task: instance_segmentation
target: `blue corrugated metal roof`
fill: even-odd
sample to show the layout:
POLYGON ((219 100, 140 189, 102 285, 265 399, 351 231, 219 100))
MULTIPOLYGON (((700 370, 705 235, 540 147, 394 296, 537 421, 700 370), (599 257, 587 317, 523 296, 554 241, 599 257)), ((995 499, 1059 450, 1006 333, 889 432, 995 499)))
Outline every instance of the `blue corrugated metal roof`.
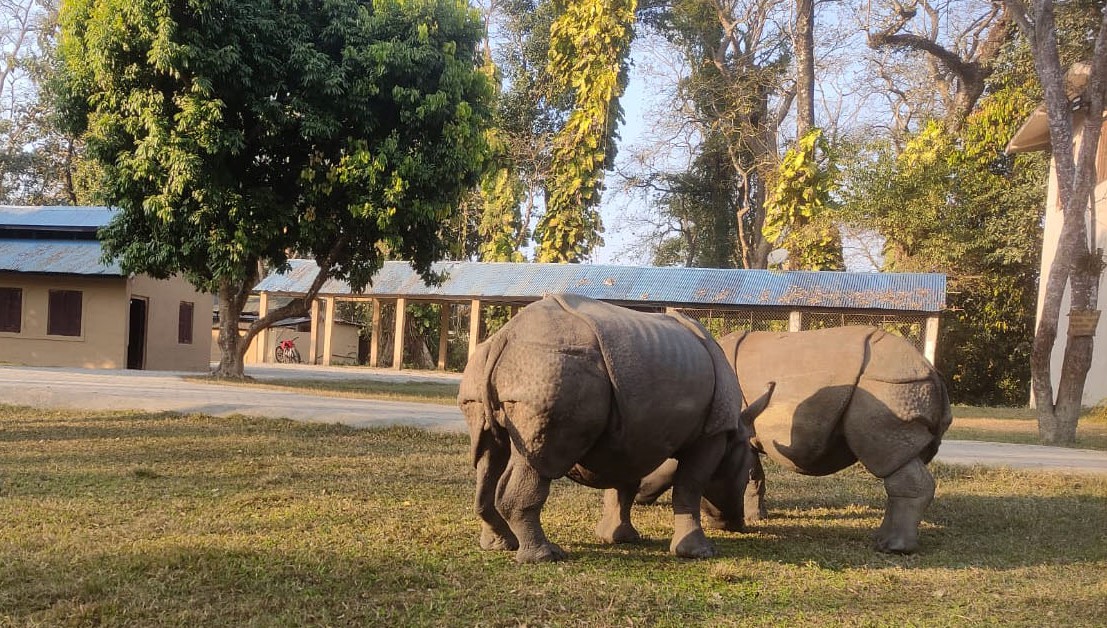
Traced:
MULTIPOLYGON (((387 262, 363 294, 368 296, 393 297, 527 301, 552 293, 572 293, 620 303, 691 304, 709 306, 746 306, 843 309, 878 309, 929 312, 941 311, 945 307, 946 275, 923 273, 869 273, 748 270, 564 264, 440 262, 433 269, 448 276, 441 286, 426 286, 406 262, 387 262)), ((269 275, 255 287, 255 291, 301 295, 308 289, 317 272, 317 266, 310 260, 292 260, 289 273, 269 275)), ((320 294, 340 296, 353 294, 346 283, 330 279, 324 286, 320 294)))
POLYGON ((101 248, 99 241, 71 241, 0 239, 0 271, 89 275, 122 276, 122 272, 117 264, 104 265, 100 262, 101 248))
POLYGON ((105 226, 117 211, 108 207, 52 206, 0 206, 0 225, 10 227, 71 228, 97 228, 105 226))

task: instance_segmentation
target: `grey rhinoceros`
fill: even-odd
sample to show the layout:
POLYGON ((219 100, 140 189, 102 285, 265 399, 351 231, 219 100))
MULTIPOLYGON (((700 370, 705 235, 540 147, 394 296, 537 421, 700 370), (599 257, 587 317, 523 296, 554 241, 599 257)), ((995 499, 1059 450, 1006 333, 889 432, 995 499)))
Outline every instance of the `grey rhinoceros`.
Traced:
MULTIPOLYGON (((718 340, 728 362, 747 391, 771 381, 777 383, 769 404, 752 422, 752 448, 797 473, 819 476, 835 473, 858 461, 874 475, 883 479, 888 497, 884 519, 875 539, 878 551, 910 554, 918 549, 918 528, 924 512, 934 497, 935 482, 925 465, 934 457, 952 418, 944 381, 920 353, 904 339, 873 327, 852 326, 801 332, 736 332, 718 340)), ((759 459, 752 465, 744 507, 747 523, 764 516, 764 472, 759 459)), ((643 480, 637 501, 651 502, 667 488, 674 465, 667 463, 643 480)))
POLYGON ((553 479, 567 476, 584 485, 605 489, 604 513, 596 533, 605 542, 627 542, 639 539, 629 517, 640 479, 668 458, 674 458, 673 491, 674 532, 669 551, 681 557, 710 557, 716 552, 700 525, 701 496, 711 503, 720 528, 742 529, 743 489, 754 457, 748 445, 749 431, 741 419, 742 391, 719 346, 697 322, 680 315, 642 313, 573 295, 552 295, 528 306, 476 349, 465 369, 458 399, 470 431, 472 460, 476 470, 476 512, 482 521, 480 543, 483 549, 516 550, 519 563, 564 559, 566 552, 546 538, 539 518, 553 479))

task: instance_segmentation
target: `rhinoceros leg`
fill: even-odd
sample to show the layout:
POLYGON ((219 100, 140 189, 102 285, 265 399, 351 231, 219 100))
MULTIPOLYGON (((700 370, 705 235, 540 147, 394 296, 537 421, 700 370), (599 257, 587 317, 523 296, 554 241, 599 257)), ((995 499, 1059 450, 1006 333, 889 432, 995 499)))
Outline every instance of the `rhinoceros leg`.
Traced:
POLYGON ((524 455, 513 447, 506 469, 497 486, 496 497, 496 508, 507 522, 519 543, 516 560, 521 563, 527 563, 562 560, 568 555, 558 546, 547 539, 541 526, 540 515, 549 493, 550 479, 542 477, 527 461, 524 455))
POLYGON ((614 489, 606 489, 604 493, 603 516, 596 529, 596 533, 600 540, 606 543, 632 543, 640 540, 640 535, 631 522, 630 515, 637 489, 636 485, 614 489))
POLYGON ((496 488, 506 469, 510 454, 510 448, 493 444, 485 448, 481 453, 476 466, 476 496, 475 503, 476 511, 482 522, 481 526, 480 547, 486 550, 517 550, 519 546, 517 539, 506 521, 496 508, 496 488))
POLYGON ((725 438, 707 437, 676 453, 678 465, 673 478, 672 500, 674 515, 674 533, 670 546, 670 553, 687 558, 707 558, 715 556, 717 552, 713 544, 707 538, 700 523, 700 511, 704 488, 712 476, 725 452, 725 438))
POLYGON ((765 504, 765 494, 766 490, 765 475, 760 454, 751 453, 752 462, 749 474, 749 480, 744 495, 744 513, 746 523, 755 523, 767 517, 767 508, 765 504))
POLYGON ((641 480, 634 501, 639 504, 652 504, 663 494, 671 488, 678 462, 674 459, 670 458, 647 476, 641 480))
POLYGON ((876 547, 879 551, 891 553, 911 553, 916 551, 918 546, 918 528, 925 510, 931 502, 934 494, 935 484, 932 476, 921 459, 915 458, 884 478, 888 500, 885 515, 881 526, 876 536, 876 547))

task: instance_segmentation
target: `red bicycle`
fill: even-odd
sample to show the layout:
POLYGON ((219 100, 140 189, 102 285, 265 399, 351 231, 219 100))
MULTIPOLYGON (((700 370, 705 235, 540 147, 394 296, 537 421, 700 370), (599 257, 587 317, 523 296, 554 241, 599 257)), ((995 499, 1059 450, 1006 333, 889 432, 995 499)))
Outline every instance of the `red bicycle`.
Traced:
POLYGON ((279 341, 275 349, 275 358, 278 363, 301 363, 301 356, 295 346, 294 339, 284 339, 279 341))

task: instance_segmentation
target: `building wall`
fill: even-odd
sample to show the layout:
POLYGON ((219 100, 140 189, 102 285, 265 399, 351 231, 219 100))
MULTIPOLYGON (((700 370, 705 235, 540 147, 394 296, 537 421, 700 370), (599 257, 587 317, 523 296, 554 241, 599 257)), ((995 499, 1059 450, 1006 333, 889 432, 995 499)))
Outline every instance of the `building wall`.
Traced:
MULTIPOLYGON (((1055 171, 1051 165, 1044 229, 1042 261, 1036 317, 1040 318, 1044 303, 1045 284, 1052 263, 1055 258, 1062 225, 1062 217, 1059 207, 1055 171)), ((1092 363, 1086 381, 1082 403, 1088 407, 1107 400, 1107 316, 1101 315, 1094 343, 1092 363)), ((1107 166, 1107 131, 1107 123, 1098 148, 1099 182, 1095 190, 1096 224, 1096 246, 1107 251, 1107 166)), ((1063 359, 1070 302, 1070 292, 1067 286, 1061 305, 1060 329, 1051 360, 1051 372, 1054 390, 1058 387, 1063 359)), ((1107 309, 1107 272, 1100 279, 1098 310, 1107 309)))
POLYGON ((68 366, 92 368, 125 368, 126 359, 128 299, 126 281, 121 277, 93 277, 58 275, 34 275, 0 271, 0 286, 22 288, 22 327, 19 333, 0 333, 0 362, 33 366, 68 366), (48 292, 52 289, 78 290, 82 292, 82 324, 80 337, 47 336, 48 292))
POLYGON ((145 370, 158 370, 207 371, 210 367, 211 343, 211 314, 214 302, 212 295, 198 292, 184 279, 156 280, 146 276, 138 276, 130 279, 130 296, 148 299, 145 370), (179 343, 179 315, 181 302, 193 303, 192 344, 179 343))

